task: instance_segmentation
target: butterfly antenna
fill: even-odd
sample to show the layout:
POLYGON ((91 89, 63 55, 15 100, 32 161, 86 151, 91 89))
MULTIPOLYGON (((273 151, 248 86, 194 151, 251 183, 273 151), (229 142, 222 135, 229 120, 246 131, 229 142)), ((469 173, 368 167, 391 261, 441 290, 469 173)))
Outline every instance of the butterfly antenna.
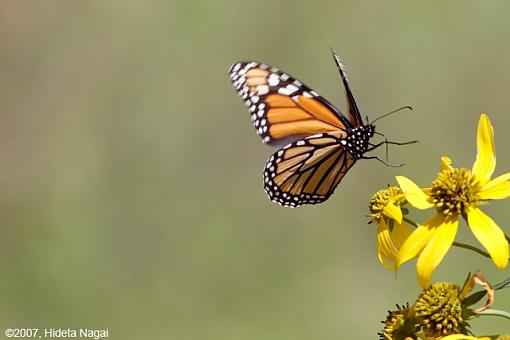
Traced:
POLYGON ((412 111, 414 109, 410 106, 404 106, 397 109, 383 115, 375 119, 372 123, 373 124, 377 121, 390 115, 404 109, 408 109, 412 111))

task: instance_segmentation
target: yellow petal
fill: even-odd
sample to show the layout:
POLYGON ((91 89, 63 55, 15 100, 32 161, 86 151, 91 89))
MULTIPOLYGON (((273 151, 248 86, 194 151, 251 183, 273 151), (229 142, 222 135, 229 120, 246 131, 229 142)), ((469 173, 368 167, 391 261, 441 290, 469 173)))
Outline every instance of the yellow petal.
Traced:
POLYGON ((479 121, 477 135, 477 156, 472 171, 476 176, 486 181, 490 180, 495 168, 496 163, 494 139, 493 128, 487 115, 482 114, 479 121))
POLYGON ((449 157, 445 156, 444 156, 442 157, 441 158, 441 162, 440 171, 447 170, 454 170, 454 169, 451 165, 451 160, 449 157))
POLYGON ((445 220, 442 214, 438 214, 429 219, 424 225, 420 226, 413 231, 405 241, 399 251, 396 261, 396 266, 397 268, 407 261, 419 255, 428 242, 432 238, 436 228, 438 226, 445 220))
POLYGON ((395 271, 395 266, 387 261, 386 260, 384 256, 380 253, 378 251, 378 259, 383 266, 384 268, 395 271))
POLYGON ((428 197, 414 182, 407 178, 403 176, 396 176, 396 179, 405 195, 407 201, 413 206, 419 209, 427 209, 432 207, 433 205, 428 201, 428 197))
POLYGON ((450 248, 455 238, 458 227, 458 216, 454 215, 444 220, 442 224, 435 228, 435 232, 421 253, 417 262, 417 275, 420 285, 424 288, 428 287, 433 273, 435 269, 442 260, 450 248))
POLYGON ((508 263, 509 251, 508 243, 503 232, 492 219, 476 207, 475 209, 469 209, 467 212, 468 223, 474 235, 485 248, 490 255, 494 263, 501 269, 505 268, 508 263))
POLYGON ((407 225, 403 223, 402 224, 396 223, 395 223, 392 230, 390 235, 393 242, 396 248, 399 249, 401 248, 403 244, 412 233, 414 230, 407 225))
POLYGON ((392 270, 396 270, 395 264, 398 253, 398 251, 407 238, 413 233, 413 229, 403 223, 401 224, 395 222, 391 231, 389 229, 387 224, 383 219, 378 226, 377 240, 378 250, 378 258, 381 264, 386 268, 392 270))
POLYGON ((381 219, 381 221, 378 225, 377 235, 378 257, 379 261, 384 267, 388 269, 395 270, 394 264, 398 250, 395 247, 392 241, 390 232, 388 227, 384 219, 381 219))
POLYGON ((472 336, 460 334, 455 334, 453 335, 449 335, 445 337, 441 337, 440 339, 443 340, 491 340, 491 338, 489 337, 480 337, 480 338, 472 336))
POLYGON ((482 191, 478 194, 480 194, 480 199, 484 200, 495 199, 504 199, 510 197, 510 173, 507 173, 496 178, 487 183, 483 186, 482 191))
POLYGON ((402 223, 402 212, 400 208, 393 204, 394 203, 389 202, 383 209, 383 215, 384 215, 398 222, 398 223, 402 223))

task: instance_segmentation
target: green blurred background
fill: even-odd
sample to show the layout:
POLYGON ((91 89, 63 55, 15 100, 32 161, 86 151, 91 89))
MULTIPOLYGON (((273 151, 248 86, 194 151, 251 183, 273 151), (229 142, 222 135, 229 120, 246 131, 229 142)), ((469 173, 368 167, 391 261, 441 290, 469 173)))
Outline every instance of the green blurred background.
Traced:
MULTIPOLYGON (((397 303, 412 302, 420 292, 415 279, 414 261, 403 267, 398 276, 380 266, 376 256, 374 225, 367 225, 367 201, 375 190, 394 182, 394 175, 403 174, 426 186, 434 177, 442 154, 451 155, 456 165, 470 167, 475 157, 475 129, 480 112, 488 113, 495 127, 499 174, 509 171, 510 88, 510 3, 503 1, 197 1, 21 1, 0 2, 0 327, 75 328, 109 328, 111 339, 276 339, 376 339, 387 310, 397 303), (390 149, 390 161, 409 164, 401 169, 387 168, 375 161, 359 161, 330 200, 318 206, 287 210, 268 201, 260 179, 265 161, 274 150, 261 144, 253 130, 247 111, 230 84, 227 70, 234 61, 252 59, 274 65, 297 77, 344 109, 344 93, 328 48, 335 47, 347 65, 354 93, 363 112, 372 118, 403 105, 413 105, 414 112, 402 112, 378 123, 378 130, 395 140, 420 139, 420 144, 390 149)), ((468 271, 480 268, 493 283, 510 275, 465 250, 453 249, 433 278, 462 283, 468 271)), ((509 322, 488 318, 471 323, 478 333, 510 332, 509 322)), ((509 202, 502 201, 483 208, 510 233, 509 202)), ((495 308, 510 309, 510 292, 498 293, 495 308)), ((459 240, 475 242, 464 228, 459 240)))

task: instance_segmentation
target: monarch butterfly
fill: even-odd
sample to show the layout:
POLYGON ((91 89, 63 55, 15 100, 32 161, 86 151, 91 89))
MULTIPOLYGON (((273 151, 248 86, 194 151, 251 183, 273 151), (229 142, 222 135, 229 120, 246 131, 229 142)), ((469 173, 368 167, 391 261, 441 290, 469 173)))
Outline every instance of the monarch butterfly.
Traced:
POLYGON ((343 114, 322 96, 291 76, 273 67, 252 61, 234 63, 230 69, 230 76, 234 87, 247 106, 257 133, 265 144, 282 147, 266 161, 264 173, 264 188, 270 200, 286 207, 295 207, 305 204, 318 204, 328 199, 347 172, 358 159, 376 159, 388 165, 386 162, 374 156, 364 156, 367 152, 372 151, 384 144, 409 144, 385 141, 375 144, 371 143, 370 139, 376 133, 374 123, 364 123, 359 110, 349 86, 345 68, 337 54, 332 52, 346 92, 349 115, 343 114))

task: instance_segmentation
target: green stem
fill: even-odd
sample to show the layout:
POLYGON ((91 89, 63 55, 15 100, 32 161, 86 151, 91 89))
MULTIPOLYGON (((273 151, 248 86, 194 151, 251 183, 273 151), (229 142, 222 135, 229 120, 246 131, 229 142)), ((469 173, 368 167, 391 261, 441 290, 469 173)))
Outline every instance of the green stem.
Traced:
POLYGON ((488 253, 474 246, 458 242, 453 242, 453 246, 470 250, 475 252, 481 255, 490 259, 491 257, 488 253))
POLYGON ((505 288, 509 288, 510 286, 510 277, 507 278, 501 282, 497 283, 498 284, 493 285, 493 289, 496 290, 502 289, 505 288))
POLYGON ((499 316, 503 317, 507 319, 510 319, 510 313, 504 311, 492 309, 488 309, 484 311, 477 314, 482 315, 490 315, 499 316))
POLYGON ((420 227, 419 226, 417 223, 411 220, 406 217, 403 217, 403 220, 408 223, 415 227, 416 228, 420 227))

